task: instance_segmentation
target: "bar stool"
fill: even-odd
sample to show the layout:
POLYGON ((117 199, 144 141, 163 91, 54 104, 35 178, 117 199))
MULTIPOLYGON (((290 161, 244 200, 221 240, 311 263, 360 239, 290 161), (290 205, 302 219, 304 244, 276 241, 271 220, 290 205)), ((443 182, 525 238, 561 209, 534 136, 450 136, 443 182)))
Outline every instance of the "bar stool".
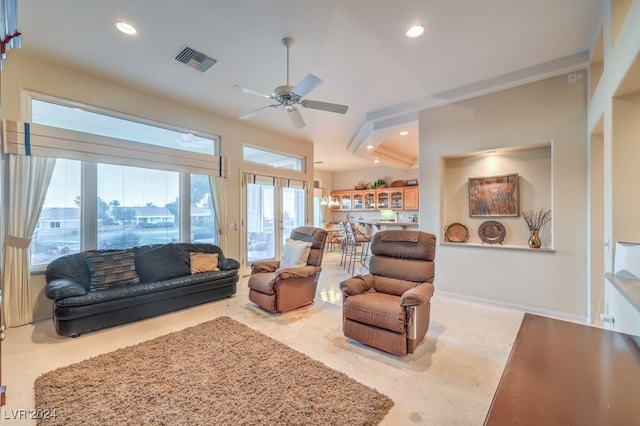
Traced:
POLYGON ((346 266, 347 270, 353 275, 355 271, 355 266, 356 262, 360 262, 362 266, 368 269, 366 262, 369 258, 368 253, 371 240, 368 236, 365 235, 356 228, 355 229, 349 221, 344 224, 345 230, 345 239, 346 241, 343 254, 344 259, 344 263, 343 267, 346 266), (359 246, 361 250, 357 250, 359 246))

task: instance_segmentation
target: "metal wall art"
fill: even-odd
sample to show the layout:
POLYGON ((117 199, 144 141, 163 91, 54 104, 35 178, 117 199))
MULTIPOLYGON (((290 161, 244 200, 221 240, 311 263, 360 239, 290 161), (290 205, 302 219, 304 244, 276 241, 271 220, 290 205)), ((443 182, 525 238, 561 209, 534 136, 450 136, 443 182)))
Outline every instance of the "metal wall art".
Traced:
POLYGON ((508 174, 499 176, 479 177, 469 178, 468 186, 469 192, 469 207, 470 217, 514 216, 519 216, 519 203, 518 174, 508 174))

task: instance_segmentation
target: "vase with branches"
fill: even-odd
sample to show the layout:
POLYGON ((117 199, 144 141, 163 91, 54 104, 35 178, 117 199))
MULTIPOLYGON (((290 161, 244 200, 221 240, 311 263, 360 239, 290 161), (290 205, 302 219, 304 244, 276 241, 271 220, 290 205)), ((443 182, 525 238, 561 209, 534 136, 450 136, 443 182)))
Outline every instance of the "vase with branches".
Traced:
POLYGON ((539 236, 539 232, 542 227, 548 223, 551 219, 551 210, 546 210, 542 209, 534 212, 534 211, 530 209, 522 212, 522 216, 528 227, 530 231, 531 235, 528 241, 529 248, 541 248, 541 241, 539 236))

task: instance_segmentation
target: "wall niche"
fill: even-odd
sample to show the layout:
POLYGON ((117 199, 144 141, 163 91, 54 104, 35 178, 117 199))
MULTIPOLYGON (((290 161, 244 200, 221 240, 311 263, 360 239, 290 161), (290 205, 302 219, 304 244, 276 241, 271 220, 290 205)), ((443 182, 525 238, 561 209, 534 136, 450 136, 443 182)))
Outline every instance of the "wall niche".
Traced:
MULTIPOLYGON (((553 218, 552 198, 552 142, 477 152, 442 158, 443 166, 443 176, 441 222, 445 227, 453 223, 460 223, 466 226, 469 232, 468 241, 459 243, 447 243, 444 227, 441 231, 440 241, 444 244, 502 248, 529 249, 528 244, 530 232, 520 212, 531 209, 536 212, 542 209, 550 211, 553 218), (519 215, 515 216, 493 216, 471 217, 469 201, 469 178, 518 174, 519 215), (483 240, 478 234, 480 226, 487 221, 498 221, 504 228, 505 234, 503 242, 492 244, 483 240)), ((540 230, 541 251, 553 250, 553 219, 540 230)))

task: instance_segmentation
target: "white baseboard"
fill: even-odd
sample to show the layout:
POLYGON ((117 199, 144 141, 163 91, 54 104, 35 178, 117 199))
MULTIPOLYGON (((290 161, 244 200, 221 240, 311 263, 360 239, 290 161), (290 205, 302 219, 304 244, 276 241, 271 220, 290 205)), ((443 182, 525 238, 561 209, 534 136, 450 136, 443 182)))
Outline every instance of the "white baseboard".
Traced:
POLYGON ((592 325, 591 321, 587 317, 563 312, 544 309, 530 306, 511 303, 473 296, 458 293, 436 290, 435 295, 442 294, 443 296, 471 301, 491 305, 519 310, 525 312, 539 314, 550 317, 567 320, 574 322, 592 325))

